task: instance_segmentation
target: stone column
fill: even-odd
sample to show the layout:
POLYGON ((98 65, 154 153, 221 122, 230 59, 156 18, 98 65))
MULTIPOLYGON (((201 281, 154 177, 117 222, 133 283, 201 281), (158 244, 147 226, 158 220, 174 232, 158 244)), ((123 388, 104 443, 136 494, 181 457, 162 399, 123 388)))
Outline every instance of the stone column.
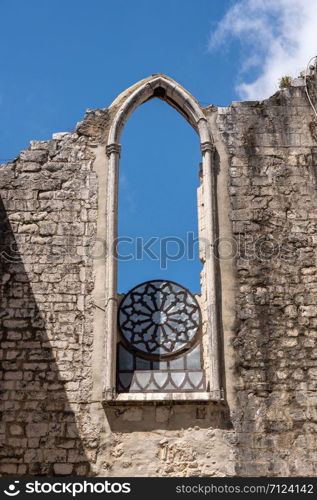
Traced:
POLYGON ((105 294, 106 298, 105 309, 105 371, 104 394, 105 399, 111 399, 115 396, 116 388, 116 342, 117 320, 117 260, 116 249, 117 227, 118 199, 118 174, 121 146, 115 142, 106 146, 106 153, 108 157, 108 179, 107 183, 106 236, 106 246, 107 250, 106 257, 106 273, 105 294))
POLYGON ((216 222, 215 183, 213 163, 215 148, 211 141, 201 142, 202 164, 203 188, 203 198, 205 229, 205 280, 207 307, 207 315, 206 319, 207 327, 207 353, 209 364, 206 371, 207 386, 214 397, 221 398, 220 365, 219 361, 220 357, 219 346, 220 326, 218 317, 217 298, 217 285, 216 258, 214 245, 216 238, 216 222))

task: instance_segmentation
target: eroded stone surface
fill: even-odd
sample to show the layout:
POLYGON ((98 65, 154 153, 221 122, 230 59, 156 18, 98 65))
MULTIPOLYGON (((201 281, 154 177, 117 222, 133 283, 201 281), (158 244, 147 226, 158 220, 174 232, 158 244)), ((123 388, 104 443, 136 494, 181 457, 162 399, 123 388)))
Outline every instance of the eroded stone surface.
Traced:
POLYGON ((258 103, 237 103, 218 114, 217 122, 229 154, 229 190, 231 198, 231 217, 234 236, 239 245, 236 258, 237 276, 239 291, 236 298, 236 331, 234 342, 240 383, 236 391, 237 400, 232 419, 236 434, 237 456, 236 471, 237 475, 315 475, 317 468, 312 443, 316 442, 314 422, 316 418, 315 406, 309 402, 316 397, 315 367, 316 363, 315 343, 317 322, 316 295, 316 216, 317 212, 316 183, 317 142, 311 131, 311 124, 317 121, 302 89, 295 87, 277 93, 266 101, 258 103))

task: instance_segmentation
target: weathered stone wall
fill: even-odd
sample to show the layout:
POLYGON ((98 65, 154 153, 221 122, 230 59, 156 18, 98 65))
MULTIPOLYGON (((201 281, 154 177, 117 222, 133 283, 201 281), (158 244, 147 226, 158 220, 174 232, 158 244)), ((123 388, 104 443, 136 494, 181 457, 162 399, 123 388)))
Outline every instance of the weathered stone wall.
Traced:
POLYGON ((92 340, 90 316, 92 307, 89 294, 92 287, 91 265, 85 251, 93 232, 96 209, 96 178, 91 171, 92 155, 86 146, 86 140, 75 134, 57 134, 52 141, 32 142, 30 148, 10 163, 1 167, 1 240, 1 345, 3 376, 1 384, 3 406, 1 436, 3 441, 0 470, 4 474, 84 474, 88 472, 92 457, 83 449, 93 450, 96 436, 91 427, 88 434, 84 432, 89 418, 89 409, 78 402, 86 400, 91 390, 90 364, 92 340))
MULTIPOLYGON (((290 87, 263 102, 234 103, 228 108, 219 109, 216 121, 228 154, 232 228, 235 240, 237 280, 236 309, 236 330, 233 342, 236 354, 236 370, 239 381, 236 387, 236 407, 232 413, 237 451, 236 474, 241 475, 316 475, 317 401, 317 350, 316 346, 317 326, 317 269, 316 265, 317 225, 316 171, 317 165, 316 118, 309 104, 303 87, 290 87)), ((310 92, 314 92, 314 81, 310 92)))
POLYGON ((105 144, 115 108, 90 112, 74 133, 56 134, 51 141, 35 141, 13 161, 0 167, 1 212, 0 260, 1 294, 0 319, 2 366, 2 409, 0 470, 3 475, 18 474, 90 474, 120 476, 175 475, 182 476, 277 475, 316 474, 317 378, 317 358, 315 339, 317 335, 316 262, 317 227, 316 172, 317 147, 315 118, 302 87, 283 90, 263 103, 235 103, 227 108, 205 108, 218 152, 218 204, 220 237, 233 238, 238 244, 233 258, 220 260, 227 403, 117 406, 105 407, 101 402, 99 363, 103 332, 98 315, 105 305, 94 289, 102 258, 97 237, 97 219, 104 216, 105 144))

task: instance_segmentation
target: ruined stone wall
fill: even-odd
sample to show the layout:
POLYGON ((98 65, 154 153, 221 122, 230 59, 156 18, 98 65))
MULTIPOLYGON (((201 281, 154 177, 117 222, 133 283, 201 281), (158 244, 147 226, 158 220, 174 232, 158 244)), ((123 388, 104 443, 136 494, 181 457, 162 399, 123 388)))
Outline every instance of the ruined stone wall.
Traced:
POLYGON ((316 248, 317 240, 316 162, 317 156, 316 121, 302 86, 280 91, 266 102, 236 103, 227 108, 205 108, 215 140, 217 151, 217 182, 220 237, 233 238, 238 244, 232 258, 219 260, 221 274, 226 398, 226 403, 110 406, 103 405, 99 389, 98 355, 102 346, 102 332, 96 337, 96 321, 105 304, 97 302, 94 287, 101 255, 96 235, 97 219, 103 216, 105 145, 113 110, 90 111, 74 133, 56 134, 51 141, 35 141, 13 161, 0 167, 1 218, 0 253, 1 302, 0 321, 2 368, 2 404, 0 474, 147 476, 314 475, 316 470, 317 347, 316 248))
MULTIPOLYGON (((317 165, 316 118, 309 104, 303 87, 290 87, 263 102, 234 103, 228 108, 219 109, 216 122, 228 155, 232 229, 235 241, 237 287, 236 298, 236 324, 233 342, 236 359, 236 372, 240 382, 236 386, 236 407, 232 413, 237 455, 236 474, 241 475, 316 475, 317 387, 317 269, 316 265, 317 225, 316 169, 317 165)), ((315 87, 312 81, 310 92, 314 94, 315 87)))
POLYGON ((230 448, 224 437, 230 424, 226 407, 222 405, 207 405, 185 404, 174 406, 128 406, 104 407, 100 387, 102 383, 102 366, 96 360, 104 350, 104 322, 98 330, 98 338, 93 338, 97 315, 106 305, 96 299, 94 284, 104 257, 103 240, 96 238, 97 217, 103 217, 104 181, 106 162, 104 139, 108 131, 109 116, 106 110, 89 113, 74 133, 54 134, 52 141, 35 141, 13 161, 1 166, 1 314, 2 390, 3 408, 1 434, 2 442, 0 470, 3 475, 72 475, 81 474, 122 476, 127 475, 232 475, 234 471, 230 448))
POLYGON ((89 417, 86 405, 81 405, 91 390, 91 302, 89 294, 92 287, 91 266, 85 252, 93 233, 96 210, 96 180, 92 170, 92 153, 87 149, 85 138, 71 134, 56 134, 51 141, 32 142, 29 149, 22 152, 17 159, 1 167, 1 235, 0 239, 1 257, 1 346, 3 377, 1 381, 2 410, 1 436, 2 440, 0 469, 3 474, 84 474, 89 471, 96 435, 90 427, 89 432, 84 433, 89 417))

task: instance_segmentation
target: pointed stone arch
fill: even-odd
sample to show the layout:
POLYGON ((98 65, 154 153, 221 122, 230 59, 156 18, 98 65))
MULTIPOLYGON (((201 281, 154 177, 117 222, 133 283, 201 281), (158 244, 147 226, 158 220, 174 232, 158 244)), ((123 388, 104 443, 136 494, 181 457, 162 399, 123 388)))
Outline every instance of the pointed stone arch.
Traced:
POLYGON ((119 101, 121 103, 112 123, 109 134, 108 141, 108 146, 119 143, 120 137, 125 123, 136 108, 145 102, 156 97, 162 99, 178 111, 186 119, 199 135, 201 144, 211 142, 212 144, 212 136, 209 130, 207 120, 199 104, 195 98, 179 84, 173 80, 163 75, 155 75, 148 79, 141 81, 131 88, 131 92, 127 97, 125 92, 117 98, 111 106, 115 106, 119 101))
POLYGON ((106 241, 109 249, 117 237, 118 187, 118 175, 121 147, 119 142, 124 125, 137 107, 153 98, 161 99, 178 111, 190 124, 199 135, 202 158, 202 175, 200 217, 203 221, 203 229, 199 232, 200 254, 204 263, 202 285, 205 305, 203 309, 204 339, 204 363, 206 371, 207 393, 177 394, 140 394, 116 394, 116 349, 117 327, 117 263, 114 251, 107 252, 106 261, 106 279, 105 288, 106 298, 105 327, 106 334, 105 351, 104 399, 109 402, 128 400, 136 401, 149 400, 218 400, 223 398, 221 383, 220 360, 220 321, 217 300, 218 287, 217 282, 217 267, 214 243, 217 239, 216 200, 214 161, 215 149, 207 119, 197 100, 179 84, 165 75, 155 75, 139 82, 119 95, 109 108, 112 117, 106 149, 108 163, 106 205, 106 241))

